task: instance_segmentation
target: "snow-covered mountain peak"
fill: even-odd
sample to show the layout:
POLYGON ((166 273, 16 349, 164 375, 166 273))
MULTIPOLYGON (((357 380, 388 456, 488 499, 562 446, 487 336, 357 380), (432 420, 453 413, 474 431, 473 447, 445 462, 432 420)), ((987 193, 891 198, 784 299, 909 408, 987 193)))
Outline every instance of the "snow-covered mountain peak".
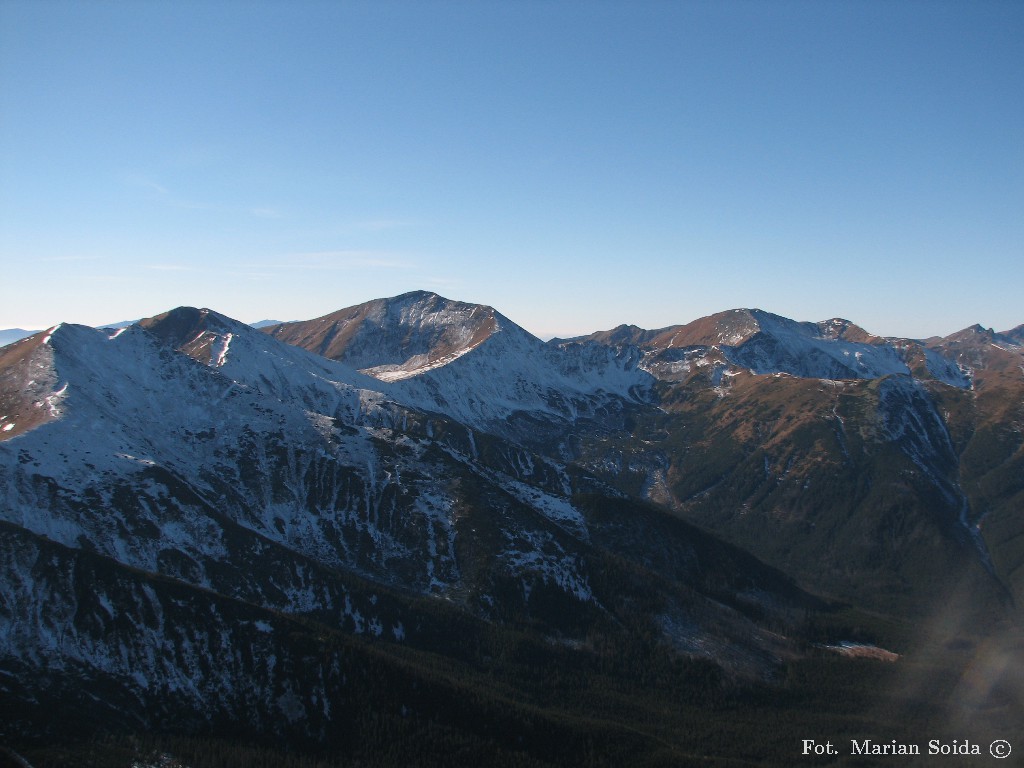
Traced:
POLYGON ((108 331, 77 324, 61 323, 3 348, 0 352, 0 441, 13 438, 64 415, 69 398, 79 396, 79 390, 90 388, 88 383, 117 368, 117 352, 112 359, 108 343, 128 330, 124 328, 112 334, 108 331))
POLYGON ((179 346, 204 331, 218 332, 231 329, 242 324, 226 316, 209 309, 182 306, 142 320, 138 324, 160 339, 170 342, 173 346, 179 346))
POLYGON ((501 331, 530 335, 489 306, 454 301, 430 292, 417 291, 386 299, 379 299, 343 309, 313 320, 287 323, 264 330, 273 337, 331 359, 344 361, 356 368, 368 369, 386 379, 411 375, 421 368, 432 368, 458 357, 482 343, 493 334, 501 331))
POLYGON ((347 363, 380 381, 373 386, 397 401, 427 411, 442 413, 475 427, 519 434, 520 430, 509 419, 554 418, 560 427, 614 401, 644 399, 654 379, 639 367, 639 354, 593 343, 546 344, 489 306, 454 301, 430 292, 419 291, 350 307, 314 320, 288 324, 265 330, 268 335, 322 356, 347 363))
POLYGON ((217 363, 219 354, 221 363, 223 350, 215 350, 216 340, 248 327, 243 324, 209 309, 182 306, 140 321, 138 325, 165 345, 180 351, 205 364, 217 363))

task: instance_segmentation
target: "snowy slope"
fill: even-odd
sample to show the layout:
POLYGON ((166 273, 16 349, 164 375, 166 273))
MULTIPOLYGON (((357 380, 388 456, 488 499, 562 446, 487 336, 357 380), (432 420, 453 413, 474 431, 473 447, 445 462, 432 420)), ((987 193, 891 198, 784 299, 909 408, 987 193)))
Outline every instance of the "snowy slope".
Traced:
MULTIPOLYGON (((50 394, 38 401, 51 420, 0 445, 0 472, 6 480, 2 518, 70 547, 87 541, 93 550, 144 570, 174 569, 199 584, 232 592, 235 576, 225 577, 219 563, 229 555, 229 540, 249 533, 319 562, 432 591, 459 580, 452 547, 456 500, 446 488, 451 464, 460 460, 443 453, 424 456, 433 419, 355 385, 374 381, 342 365, 291 347, 214 313, 204 313, 200 331, 186 341, 187 355, 173 349, 158 335, 168 324, 196 321, 203 313, 188 309, 162 318, 166 326, 135 326, 111 335, 80 326, 61 325, 41 346, 51 351, 50 394), (102 504, 103 516, 82 512, 102 504)), ((293 609, 316 598, 282 587, 274 605, 293 609)))
POLYGON ((751 314, 756 319, 759 330, 741 343, 726 349, 725 354, 733 362, 759 374, 772 373, 785 373, 806 378, 838 379, 877 378, 895 373, 910 374, 909 369, 895 349, 885 346, 844 340, 828 323, 822 324, 800 323, 758 310, 752 310, 751 314))
POLYGON ((654 379, 639 367, 640 355, 635 350, 622 352, 594 343, 565 344, 560 347, 544 343, 490 307, 453 301, 428 292, 415 292, 343 309, 322 318, 265 329, 269 335, 327 357, 345 362, 380 381, 376 386, 401 403, 442 414, 479 429, 524 438, 526 434, 515 426, 518 421, 558 423, 560 430, 603 409, 646 399, 654 379))
POLYGON ((677 380, 700 368, 732 365, 758 375, 782 373, 803 378, 830 379, 874 379, 895 374, 911 374, 933 379, 964 389, 969 383, 964 371, 955 360, 920 341, 875 336, 847 320, 836 318, 816 323, 795 321, 757 309, 736 309, 715 314, 684 325, 651 331, 626 326, 580 338, 616 347, 639 346, 644 352, 642 367, 662 379, 677 380))
POLYGON ((639 354, 624 354, 597 344, 575 344, 560 348, 546 345, 513 324, 499 322, 491 334, 481 343, 442 364, 425 366, 397 381, 389 392, 396 398, 423 408, 444 413, 461 422, 497 433, 505 432, 510 419, 517 417, 571 425, 579 419, 592 417, 599 409, 645 400, 653 383, 652 376, 639 368, 639 354))
MULTIPOLYGON (((19 392, 30 375, 38 388, 28 406, 46 418, 34 428, 0 434, 0 472, 5 496, 0 518, 67 547, 82 547, 135 568, 169 575, 224 594, 286 611, 336 610, 338 594, 314 585, 316 568, 338 568, 426 594, 479 595, 494 578, 545 579, 556 573, 568 599, 588 601, 588 578, 566 553, 588 539, 587 526, 568 498, 573 489, 564 466, 476 430, 526 408, 558 416, 556 432, 566 428, 584 395, 589 408, 608 397, 593 381, 621 388, 634 378, 606 348, 588 347, 561 368, 548 358, 520 360, 519 378, 509 380, 523 395, 515 401, 501 375, 522 344, 544 346, 526 335, 495 333, 484 357, 461 379, 447 367, 392 385, 287 344, 213 311, 181 308, 111 333, 66 324, 28 343, 31 348, 0 371, 19 392), (462 486, 490 499, 484 508, 505 542, 549 542, 519 557, 495 551, 486 566, 467 576, 457 552, 464 537, 475 538, 473 503, 462 497, 462 486), (260 586, 251 585, 245 565, 263 553, 305 564, 260 586), (531 370, 543 381, 528 381, 531 370)), ((4 411, 0 424, 23 418, 4 411)))

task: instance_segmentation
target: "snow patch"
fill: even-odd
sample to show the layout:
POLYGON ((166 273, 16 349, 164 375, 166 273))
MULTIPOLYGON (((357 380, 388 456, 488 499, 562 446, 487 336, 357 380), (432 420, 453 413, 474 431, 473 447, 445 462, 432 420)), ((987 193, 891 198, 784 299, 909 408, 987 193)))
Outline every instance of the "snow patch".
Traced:
POLYGON ((216 356, 212 367, 219 368, 223 366, 227 358, 228 351, 234 335, 232 333, 228 333, 222 337, 218 338, 219 344, 215 352, 216 356))

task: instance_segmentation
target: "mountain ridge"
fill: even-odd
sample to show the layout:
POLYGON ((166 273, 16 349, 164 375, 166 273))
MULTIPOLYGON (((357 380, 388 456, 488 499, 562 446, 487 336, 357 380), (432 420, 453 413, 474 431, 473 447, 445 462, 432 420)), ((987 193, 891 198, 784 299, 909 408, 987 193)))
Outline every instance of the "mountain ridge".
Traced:
MULTIPOLYGON (((977 545, 982 562, 990 557, 977 530, 985 511, 971 512, 958 479, 949 475, 950 435, 923 425, 936 420, 935 394, 919 386, 933 382, 984 398, 991 387, 974 394, 976 384, 1000 378, 1015 387, 1014 361, 1021 356, 1018 347, 993 348, 986 334, 974 329, 926 344, 895 343, 871 335, 844 319, 802 324, 757 310, 732 310, 653 334, 629 327, 602 343, 594 339, 543 343, 488 307, 452 301, 422 290, 351 307, 312 321, 288 324, 315 356, 298 359, 284 347, 264 348, 257 339, 276 336, 274 327, 254 336, 246 326, 209 310, 177 308, 137 324, 200 363, 228 373, 250 390, 276 389, 281 397, 299 397, 315 413, 336 408, 340 385, 359 392, 348 411, 389 400, 401 408, 438 414, 482 433, 494 434, 553 459, 580 463, 601 477, 608 460, 621 467, 618 453, 606 454, 607 435, 624 433, 639 415, 665 411, 665 402, 694 387, 714 394, 711 406, 729 423, 731 403, 762 409, 766 376, 790 375, 806 381, 867 382, 864 393, 879 411, 874 422, 860 428, 874 440, 901 440, 943 502, 954 539, 958 530, 977 545), (884 401, 898 391, 898 402, 917 402, 913 425, 877 426, 901 417, 888 415, 884 401), (354 343, 357 364, 373 363, 360 371, 317 353, 341 335, 338 358, 354 343), (242 358, 281 360, 272 382, 260 368, 237 367, 242 338, 248 339, 242 358), (317 385, 292 384, 286 370, 322 370, 317 385), (391 337, 391 346, 372 357, 372 338, 391 337), (958 352, 955 360, 942 356, 947 349, 958 352)), ((604 478, 612 486, 682 511, 692 508, 690 481, 679 480, 676 450, 643 448, 629 473, 619 468, 604 478), (638 489, 626 481, 635 470, 644 478, 638 489)), ((821 418, 837 423, 840 440, 826 451, 846 455, 845 421, 833 403, 829 413, 820 402, 821 418)), ((21 434, 18 422, 3 414, 0 439, 21 434)), ((993 418, 1009 417, 1010 411, 992 408, 993 418)), ((739 422, 735 435, 745 435, 747 423, 739 422)), ((847 459, 847 473, 856 465, 847 459)))
MULTIPOLYGON (((623 324, 609 330, 569 337, 555 337, 545 342, 556 346, 564 343, 593 341, 608 345, 631 345, 640 347, 707 346, 724 343, 730 330, 734 344, 758 330, 760 320, 769 320, 816 330, 830 339, 879 344, 887 342, 913 342, 933 347, 986 333, 990 340, 1017 345, 1024 344, 1024 324, 998 333, 977 323, 942 337, 913 338, 872 334, 849 320, 837 317, 821 321, 797 321, 756 308, 737 308, 722 311, 684 323, 652 329, 623 324)), ((425 300, 439 305, 482 312, 517 328, 533 338, 537 338, 490 306, 448 299, 432 291, 416 290, 393 297, 375 299, 345 308, 308 320, 291 321, 263 320, 247 325, 306 349, 315 345, 317 354, 334 359, 345 357, 348 340, 355 329, 336 337, 340 329, 334 326, 351 325, 352 320, 364 320, 372 313, 397 302, 412 303, 425 300), (314 324, 328 327, 319 329, 319 335, 311 329, 314 324)), ((17 333, 17 337, 0 343, 1 347, 45 330, 0 329, 0 334, 17 333)), ((117 329, 141 322, 135 320, 95 327, 117 329)))
MULTIPOLYGON (((432 663, 489 671, 505 645, 602 669, 640 664, 639 679, 676 679, 667 669, 774 689, 791 663, 813 662, 819 640, 880 639, 842 623, 825 638, 816 627, 844 611, 925 625, 957 595, 971 595, 957 620, 980 634, 1010 618, 1023 592, 1024 349, 979 328, 924 343, 876 338, 844 319, 802 324, 755 310, 735 310, 655 333, 625 326, 594 339, 541 341, 492 309, 417 292, 351 307, 314 320, 261 331, 209 309, 178 307, 114 331, 64 324, 0 349, 0 502, 0 693, 45 724, 45 708, 27 692, 45 668, 59 690, 102 703, 103 718, 148 724, 191 711, 257 732, 271 722, 277 738, 318 740, 367 700, 388 723, 400 705, 374 691, 367 665, 413 689, 438 690, 432 663), (306 678, 301 658, 319 658, 306 678), (123 701, 145 702, 138 717, 123 701)), ((483 699, 493 703, 520 684, 501 674, 483 699)))

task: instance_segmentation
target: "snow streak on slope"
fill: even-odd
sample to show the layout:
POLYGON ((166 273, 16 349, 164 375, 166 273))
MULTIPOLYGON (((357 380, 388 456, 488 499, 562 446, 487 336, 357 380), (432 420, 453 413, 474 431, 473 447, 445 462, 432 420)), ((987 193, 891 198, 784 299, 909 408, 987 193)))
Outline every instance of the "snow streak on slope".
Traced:
POLYGON ((382 365, 364 369, 361 371, 384 382, 400 381, 446 365, 473 350, 476 345, 464 347, 446 355, 432 359, 427 355, 416 355, 400 366, 396 365, 382 365))
POLYGON ((732 363, 746 367, 756 374, 785 373, 806 378, 838 379, 875 378, 896 373, 910 374, 908 367, 891 346, 843 340, 835 322, 822 324, 825 328, 809 323, 799 323, 764 312, 753 310, 760 330, 735 347, 724 347, 725 355, 732 363))

